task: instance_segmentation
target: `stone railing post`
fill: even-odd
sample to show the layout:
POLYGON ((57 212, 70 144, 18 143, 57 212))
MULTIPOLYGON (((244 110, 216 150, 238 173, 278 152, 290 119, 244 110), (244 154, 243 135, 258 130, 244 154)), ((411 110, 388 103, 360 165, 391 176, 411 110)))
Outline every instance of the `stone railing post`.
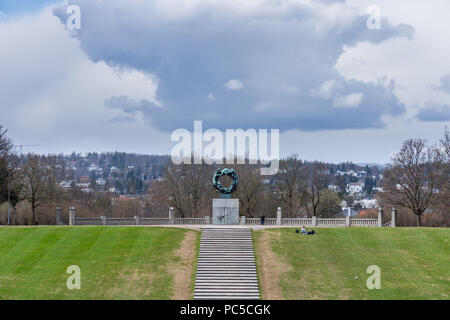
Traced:
POLYGON ((171 225, 175 224, 174 215, 174 209, 175 208, 171 207, 169 209, 169 224, 173 224, 171 225))
POLYGON ((69 225, 74 225, 76 224, 75 215, 75 206, 70 206, 69 209, 69 225))
POLYGON ((391 217, 391 227, 395 228, 396 226, 396 216, 397 210, 394 208, 392 208, 391 217))
POLYGON ((205 224, 209 225, 210 223, 210 216, 205 216, 204 218, 205 224))
POLYGON ((282 225, 282 209, 281 207, 277 207, 277 225, 282 225))
POLYGON ((346 216, 346 222, 345 223, 346 227, 350 227, 351 225, 351 217, 350 216, 346 216))
POLYGON ((61 225, 63 224, 61 219, 62 207, 60 206, 56 206, 56 225, 61 225))
POLYGON ((106 216, 102 216, 101 215, 102 225, 106 225, 107 223, 106 216))
POLYGON ((318 217, 314 216, 312 218, 312 226, 317 226, 317 218, 318 217))
POLYGON ((383 211, 381 207, 379 207, 378 210, 378 227, 382 227, 382 225, 383 211))
POLYGON ((134 216, 136 225, 140 225, 140 216, 134 216))
POLYGON ((241 221, 240 221, 242 225, 245 225, 246 223, 246 216, 242 216, 241 219, 241 221))

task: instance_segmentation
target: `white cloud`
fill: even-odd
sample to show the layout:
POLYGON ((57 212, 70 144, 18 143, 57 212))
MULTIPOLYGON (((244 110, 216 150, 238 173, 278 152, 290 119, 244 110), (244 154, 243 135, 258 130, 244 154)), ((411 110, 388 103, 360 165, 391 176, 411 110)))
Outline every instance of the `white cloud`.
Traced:
POLYGON ((337 81, 333 79, 323 82, 319 87, 312 90, 311 89, 311 94, 312 96, 321 98, 327 100, 331 98, 334 93, 334 89, 336 85, 337 81))
POLYGON ((341 96, 337 96, 333 101, 333 107, 338 108, 356 108, 361 104, 363 97, 363 93, 350 93, 352 94, 341 96))
POLYGON ((131 69, 117 69, 108 65, 104 62, 93 62, 80 47, 79 40, 70 36, 64 26, 49 8, 37 13, 23 16, 0 24, 0 43, 7 44, 1 52, 0 67, 0 111, 3 125, 7 127, 11 136, 16 143, 40 143, 42 152, 63 152, 95 150, 115 150, 120 146, 131 149, 149 145, 148 136, 163 136, 144 122, 139 116, 132 122, 128 121, 118 124, 116 120, 122 116, 124 112, 106 108, 104 102, 112 96, 124 95, 137 100, 146 100, 158 105, 156 97, 157 81, 151 74, 131 69))
POLYGON ((207 97, 208 100, 213 101, 215 100, 215 97, 213 93, 211 92, 210 92, 207 97))
POLYGON ((447 55, 450 50, 450 43, 449 38, 444 36, 450 29, 450 20, 447 15, 450 10, 450 1, 444 0, 416 1, 402 0, 347 0, 348 4, 357 8, 362 14, 368 6, 374 4, 381 8, 382 17, 394 23, 404 23, 412 25, 415 29, 415 34, 412 39, 396 38, 380 43, 359 42, 356 46, 346 46, 336 65, 336 70, 347 79, 356 79, 369 83, 388 82, 395 81, 395 95, 407 108, 406 119, 413 119, 419 110, 431 103, 439 105, 447 104, 450 99, 450 92, 436 90, 444 76, 450 72, 450 60, 447 55))
POLYGON ((230 80, 224 84, 224 85, 228 90, 233 91, 241 90, 243 88, 243 84, 241 80, 237 79, 232 79, 230 80))

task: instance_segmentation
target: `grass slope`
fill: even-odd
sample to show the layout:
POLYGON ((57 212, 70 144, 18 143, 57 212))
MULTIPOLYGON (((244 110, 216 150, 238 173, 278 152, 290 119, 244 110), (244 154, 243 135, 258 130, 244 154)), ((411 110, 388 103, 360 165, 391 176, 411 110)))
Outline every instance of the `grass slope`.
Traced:
POLYGON ((140 227, 87 227, 26 227, 0 228, 0 299, 169 299, 173 297, 173 274, 166 271, 179 263, 180 259, 175 253, 179 249, 186 232, 195 232, 176 228, 140 227), (81 270, 81 290, 68 290, 66 284, 69 275, 65 271, 69 265, 78 265, 81 270))
POLYGON ((450 299, 450 229, 426 228, 353 228, 328 228, 318 229, 318 234, 314 236, 302 236, 294 232, 295 229, 273 229, 255 232, 256 243, 266 233, 270 234, 270 245, 264 247, 256 245, 258 256, 265 256, 263 250, 272 250, 288 268, 284 270, 265 269, 268 274, 259 276, 278 276, 282 297, 288 299, 450 299), (366 286, 366 280, 370 275, 365 272, 369 265, 378 265, 381 269, 381 290, 369 290, 366 286))

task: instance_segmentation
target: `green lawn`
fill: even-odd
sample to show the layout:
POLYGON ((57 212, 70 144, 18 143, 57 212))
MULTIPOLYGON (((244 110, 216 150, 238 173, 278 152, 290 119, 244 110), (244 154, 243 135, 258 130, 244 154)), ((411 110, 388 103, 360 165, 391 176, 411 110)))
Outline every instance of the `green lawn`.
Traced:
MULTIPOLYGON (((195 232, 176 228, 144 227, 101 227, 87 226, 85 227, 18 227, 0 228, 0 299, 169 299, 173 297, 173 273, 169 272, 180 263, 180 258, 174 253, 179 249, 186 232, 195 232), (67 290, 66 282, 69 275, 65 271, 69 265, 78 265, 81 270, 81 290, 67 290)), ((189 274, 188 282, 192 281, 189 274)))
POLYGON ((270 275, 279 277, 278 285, 284 299, 450 299, 450 229, 436 228, 353 228, 317 228, 318 234, 314 236, 302 236, 295 233, 294 229, 273 229, 255 232, 257 255, 263 256, 263 250, 272 250, 286 266, 285 270, 267 271, 270 275), (378 265, 381 269, 381 289, 369 290, 366 286, 366 280, 370 275, 365 272, 369 265, 378 265), (270 237, 268 249, 257 245, 264 233, 269 233, 270 237))

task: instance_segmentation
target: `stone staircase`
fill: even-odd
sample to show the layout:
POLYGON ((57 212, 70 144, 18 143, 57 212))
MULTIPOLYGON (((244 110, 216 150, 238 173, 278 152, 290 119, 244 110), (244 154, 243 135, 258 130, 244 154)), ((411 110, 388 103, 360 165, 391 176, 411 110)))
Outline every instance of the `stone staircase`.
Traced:
POLYGON ((230 228, 222 227, 220 228, 203 228, 202 232, 198 262, 195 288, 194 299, 234 299, 238 300, 245 299, 260 299, 251 232, 249 228, 230 228))

